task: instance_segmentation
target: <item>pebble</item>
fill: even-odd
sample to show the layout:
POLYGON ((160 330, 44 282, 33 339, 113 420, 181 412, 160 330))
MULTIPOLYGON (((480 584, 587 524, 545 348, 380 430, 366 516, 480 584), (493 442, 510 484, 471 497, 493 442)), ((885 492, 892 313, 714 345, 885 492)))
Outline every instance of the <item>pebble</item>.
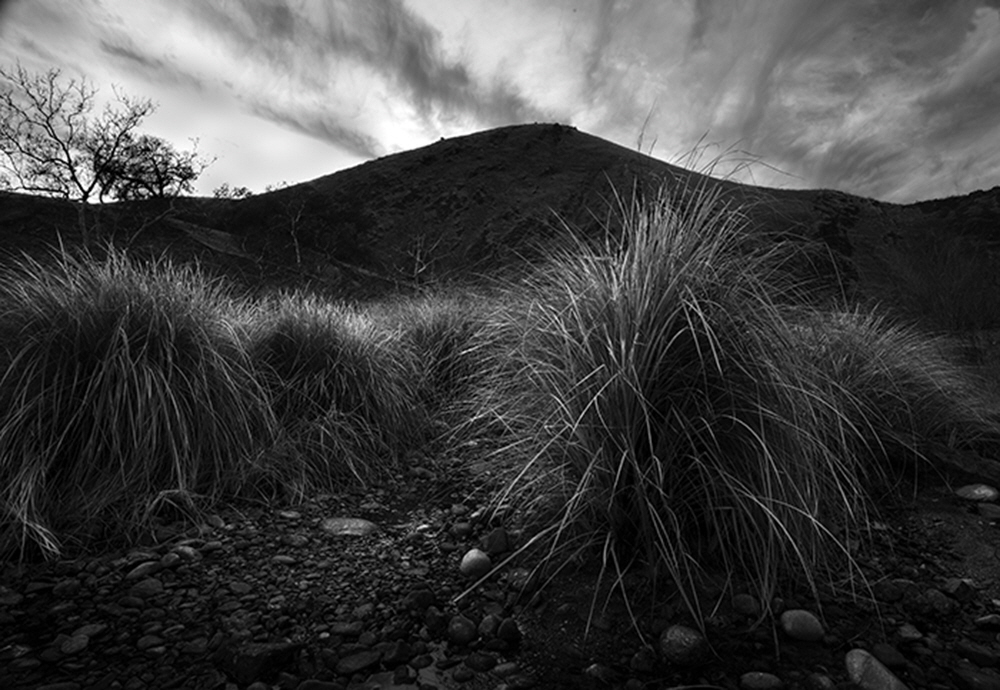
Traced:
POLYGON ((743 673, 740 678, 740 687, 746 690, 776 690, 784 686, 783 681, 778 677, 770 673, 755 671, 743 673))
POLYGON ((1000 662, 1000 653, 984 645, 965 639, 958 641, 954 646, 955 653, 979 666, 992 667, 997 666, 1000 662))
POLYGON ((474 671, 481 672, 491 671, 497 664, 497 659, 493 656, 484 652, 477 651, 469 655, 464 662, 466 666, 474 671))
POLYGON ((877 643, 872 648, 871 652, 882 664, 891 669, 897 670, 907 667, 907 659, 894 647, 887 643, 877 643))
POLYGON ((754 618, 760 614, 760 606, 758 600, 750 594, 736 594, 732 600, 732 606, 735 613, 750 618, 754 618))
POLYGON ((462 559, 459 570, 466 577, 472 579, 479 579, 488 573, 492 567, 491 558, 484 552, 475 548, 469 550, 462 559))
POLYGON ((127 581, 143 579, 149 577, 159 571, 161 567, 159 560, 153 560, 141 563, 132 569, 125 577, 127 581))
POLYGON ((376 524, 361 518, 339 517, 337 518, 326 518, 321 524, 321 529, 328 534, 335 536, 367 536, 377 531, 378 527, 376 524))
POLYGON ((459 614, 452 617, 449 622, 447 632, 450 643, 459 646, 466 646, 476 639, 478 635, 477 627, 471 620, 464 616, 459 614))
POLYGON ((1000 690, 1000 675, 994 671, 986 669, 980 669, 961 665, 953 671, 960 681, 960 686, 967 690, 1000 690))
POLYGON ((992 631, 1000 631, 1000 614, 986 614, 975 619, 975 625, 979 628, 992 631))
POLYGON ((482 540, 482 549, 490 556, 496 556, 509 550, 509 542, 508 535, 505 529, 501 527, 497 527, 490 531, 482 540))
POLYGON ((522 639, 522 633, 516 622, 513 618, 505 618, 500 624, 496 632, 496 637, 500 639, 515 645, 520 643, 522 639))
POLYGON ((780 618, 780 624, 786 635, 795 640, 807 642, 819 642, 824 638, 825 631, 821 623, 815 615, 808 611, 801 609, 792 609, 784 612, 780 618))
POLYGON ((373 666, 378 663, 382 653, 370 650, 357 652, 342 659, 337 663, 336 672, 341 675, 349 676, 373 666))
POLYGON ((1000 497, 1000 493, 995 487, 980 483, 962 486, 955 491, 956 495, 967 500, 987 502, 995 502, 1000 497))
POLYGON ((853 649, 845 656, 845 665, 849 678, 863 690, 908 690, 907 686, 901 681, 886 667, 867 651, 860 649, 853 649))
POLYGON ((145 599, 154 596, 163 592, 164 588, 161 580, 154 578, 147 578, 137 583, 129 589, 130 596, 142 599, 145 599))
POLYGON ((680 666, 692 666, 701 664, 707 659, 709 650, 707 641, 703 635, 698 631, 689 627, 675 624, 663 631, 659 638, 659 651, 668 662, 680 666))

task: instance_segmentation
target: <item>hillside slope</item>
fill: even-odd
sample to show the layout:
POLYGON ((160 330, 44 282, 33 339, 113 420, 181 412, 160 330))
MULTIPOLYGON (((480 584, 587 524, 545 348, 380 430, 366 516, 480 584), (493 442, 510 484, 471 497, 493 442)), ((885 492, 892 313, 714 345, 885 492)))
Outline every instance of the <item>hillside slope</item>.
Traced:
MULTIPOLYGON (((303 285, 345 297, 369 296, 443 280, 462 281, 507 270, 544 257, 549 243, 565 236, 567 227, 594 239, 615 228, 616 195, 627 200, 664 184, 673 193, 719 187, 726 199, 745 209, 753 230, 820 241, 838 259, 821 270, 836 270, 861 294, 895 302, 913 314, 947 328, 980 327, 984 319, 1000 322, 1000 309, 978 303, 949 318, 949 305, 930 307, 927 299, 949 290, 983 295, 993 292, 1000 241, 1000 187, 959 197, 900 206, 828 190, 777 190, 722 181, 672 165, 562 125, 510 126, 446 140, 425 147, 389 156, 301 184, 240 200, 191 198, 112 204, 90 211, 100 236, 148 255, 169 254, 183 260, 194 259, 250 288, 303 285)), ((70 203, 3 193, 0 199, 3 254, 37 253, 46 246, 79 244, 75 210, 70 203)))

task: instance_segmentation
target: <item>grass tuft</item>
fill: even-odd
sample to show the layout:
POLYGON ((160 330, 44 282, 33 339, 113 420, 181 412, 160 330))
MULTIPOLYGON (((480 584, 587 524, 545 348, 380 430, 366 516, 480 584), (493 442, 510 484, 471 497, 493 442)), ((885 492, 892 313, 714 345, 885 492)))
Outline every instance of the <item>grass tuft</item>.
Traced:
POLYGON ((292 293, 265 300, 258 308, 248 346, 252 359, 271 393, 274 412, 286 434, 288 457, 273 466, 275 471, 286 475, 285 481, 298 494, 310 488, 336 488, 346 481, 368 482, 389 475, 401 455, 426 435, 427 418, 418 398, 418 369, 416 359, 398 331, 387 327, 355 307, 323 301, 317 297, 292 293))
POLYGON ((887 455, 901 423, 913 434, 978 433, 994 424, 971 383, 926 340, 871 317, 811 316, 803 321, 802 297, 787 268, 794 246, 754 244, 740 214, 709 192, 676 203, 666 197, 624 209, 626 234, 603 252, 584 247, 562 253, 511 296, 518 307, 501 311, 496 326, 511 333, 509 364, 481 395, 478 416, 504 432, 507 442, 494 455, 506 478, 494 506, 522 515, 549 570, 563 566, 576 554, 596 549, 619 577, 632 566, 647 567, 669 582, 699 624, 705 619, 704 583, 712 579, 748 589, 767 603, 787 576, 804 580, 815 591, 820 578, 832 584, 852 567, 847 542, 864 533, 870 509, 869 481, 889 484, 887 455))
POLYGON ((34 544, 47 556, 59 555, 66 542, 138 537, 158 508, 170 504, 185 510, 239 489, 249 459, 271 438, 275 425, 266 399, 251 370, 232 317, 236 304, 221 288, 193 270, 163 262, 143 268, 113 250, 105 260, 60 256, 47 266, 27 259, 6 275, 0 291, 0 515, 5 547, 23 552, 34 544))

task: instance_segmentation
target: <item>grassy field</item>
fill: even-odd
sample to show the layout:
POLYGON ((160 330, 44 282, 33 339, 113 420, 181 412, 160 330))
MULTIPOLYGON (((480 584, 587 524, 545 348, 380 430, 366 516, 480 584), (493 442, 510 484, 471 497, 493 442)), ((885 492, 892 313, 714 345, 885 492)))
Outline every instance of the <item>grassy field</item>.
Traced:
POLYGON ((610 578, 639 567, 674 589, 697 621, 705 616, 699 585, 710 575, 747 587, 766 603, 786 576, 810 583, 841 581, 850 568, 849 541, 864 539, 876 496, 892 495, 902 478, 934 463, 922 453, 930 441, 974 448, 1000 439, 1000 418, 993 395, 949 354, 951 345, 870 307, 807 307, 809 295, 786 268, 798 260, 792 245, 750 243, 742 214, 708 192, 681 206, 664 197, 624 207, 626 234, 612 245, 566 247, 526 279, 476 291, 439 290, 367 305, 333 303, 295 292, 249 300, 192 270, 165 262, 140 265, 118 252, 101 261, 63 256, 46 264, 26 260, 0 282, 0 544, 7 558, 55 557, 77 549, 133 541, 160 519, 191 518, 241 495, 289 502, 312 492, 372 483, 396 471, 407 451, 436 440, 475 445, 491 468, 493 505, 530 534, 523 556, 551 573, 581 556, 601 559, 610 578))

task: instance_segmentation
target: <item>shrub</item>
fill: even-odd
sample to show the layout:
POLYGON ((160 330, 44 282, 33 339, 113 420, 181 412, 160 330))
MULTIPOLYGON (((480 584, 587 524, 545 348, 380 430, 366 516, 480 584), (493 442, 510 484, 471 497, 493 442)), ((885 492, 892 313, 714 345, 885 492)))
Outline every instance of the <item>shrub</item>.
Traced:
POLYGON ((195 510, 199 497, 211 501, 240 489, 251 459, 272 437, 274 423, 265 394, 254 378, 235 326, 237 305, 225 291, 194 270, 162 262, 143 267, 112 250, 104 261, 63 255, 47 265, 26 259, 9 272, 0 287, 0 496, 5 545, 23 550, 34 542, 49 556, 59 555, 66 540, 132 539, 148 527, 150 518, 166 503, 195 510))

